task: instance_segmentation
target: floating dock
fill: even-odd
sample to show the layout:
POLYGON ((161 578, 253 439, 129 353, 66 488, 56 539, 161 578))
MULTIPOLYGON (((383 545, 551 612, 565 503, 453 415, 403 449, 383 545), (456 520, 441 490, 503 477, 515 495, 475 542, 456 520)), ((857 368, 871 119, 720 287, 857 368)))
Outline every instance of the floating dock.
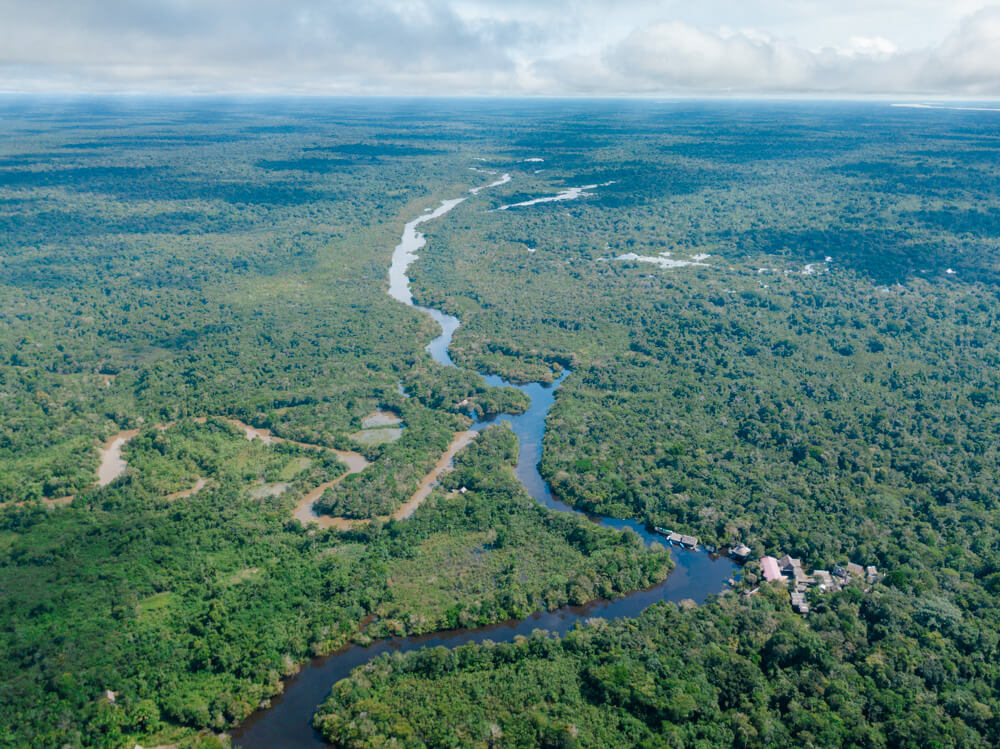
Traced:
POLYGON ((654 527, 654 530, 661 535, 665 536, 670 544, 689 549, 695 549, 698 545, 698 541, 697 537, 681 534, 659 527, 654 527))

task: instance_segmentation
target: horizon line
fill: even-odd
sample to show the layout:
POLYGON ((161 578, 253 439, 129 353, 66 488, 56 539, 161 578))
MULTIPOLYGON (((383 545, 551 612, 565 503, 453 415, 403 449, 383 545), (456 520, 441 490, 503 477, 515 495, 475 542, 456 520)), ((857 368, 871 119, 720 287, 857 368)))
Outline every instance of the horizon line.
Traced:
POLYGON ((771 93, 740 92, 722 93, 701 92, 697 93, 533 94, 422 93, 418 94, 392 93, 369 94, 361 93, 277 92, 218 91, 213 92, 193 91, 58 91, 6 90, 0 89, 0 97, 7 98, 23 97, 59 99, 86 98, 235 99, 336 100, 436 100, 581 101, 635 101, 658 102, 681 101, 781 101, 922 103, 929 102, 952 102, 999 103, 1000 95, 986 96, 920 93, 908 94, 884 93, 821 93, 817 92, 771 93))

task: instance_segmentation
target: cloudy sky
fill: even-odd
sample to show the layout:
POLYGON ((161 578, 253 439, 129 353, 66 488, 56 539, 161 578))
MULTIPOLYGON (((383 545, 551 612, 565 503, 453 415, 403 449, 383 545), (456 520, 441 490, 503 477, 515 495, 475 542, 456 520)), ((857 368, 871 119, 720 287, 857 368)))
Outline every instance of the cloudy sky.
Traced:
POLYGON ((1000 97, 1000 6, 971 0, 567 0, 0 0, 0 91, 218 93, 558 95, 868 95, 1000 97))

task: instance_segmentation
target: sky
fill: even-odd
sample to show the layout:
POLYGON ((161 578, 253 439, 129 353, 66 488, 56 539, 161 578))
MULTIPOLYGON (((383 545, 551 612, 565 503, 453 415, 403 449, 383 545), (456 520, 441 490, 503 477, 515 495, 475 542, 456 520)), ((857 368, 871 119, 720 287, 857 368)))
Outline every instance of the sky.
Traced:
POLYGON ((0 92, 214 94, 582 96, 866 96, 1000 98, 1000 5, 966 0, 577 0, 0 0, 0 92))

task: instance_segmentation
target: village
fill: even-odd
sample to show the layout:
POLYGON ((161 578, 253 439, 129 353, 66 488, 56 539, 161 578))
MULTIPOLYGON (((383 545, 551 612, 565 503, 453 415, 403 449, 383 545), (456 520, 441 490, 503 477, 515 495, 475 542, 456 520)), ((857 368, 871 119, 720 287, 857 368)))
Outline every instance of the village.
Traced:
MULTIPOLYGON (((851 561, 844 565, 835 565, 829 570, 816 570, 806 574, 800 560, 786 554, 779 559, 768 555, 759 558, 761 575, 765 583, 779 583, 788 586, 792 609, 803 616, 807 615, 810 609, 807 599, 808 590, 814 589, 823 592, 835 592, 852 583, 870 586, 880 578, 877 568, 871 564, 865 567, 851 561)), ((656 526, 655 531, 666 538, 669 545, 687 549, 696 549, 700 546, 697 537, 681 534, 656 526)), ((747 545, 740 543, 728 549, 727 555, 742 566, 753 560, 753 552, 747 545)), ((759 586, 742 593, 747 596, 756 594, 759 590, 759 586)), ((710 553, 717 553, 715 547, 707 546, 700 547, 710 553)))

